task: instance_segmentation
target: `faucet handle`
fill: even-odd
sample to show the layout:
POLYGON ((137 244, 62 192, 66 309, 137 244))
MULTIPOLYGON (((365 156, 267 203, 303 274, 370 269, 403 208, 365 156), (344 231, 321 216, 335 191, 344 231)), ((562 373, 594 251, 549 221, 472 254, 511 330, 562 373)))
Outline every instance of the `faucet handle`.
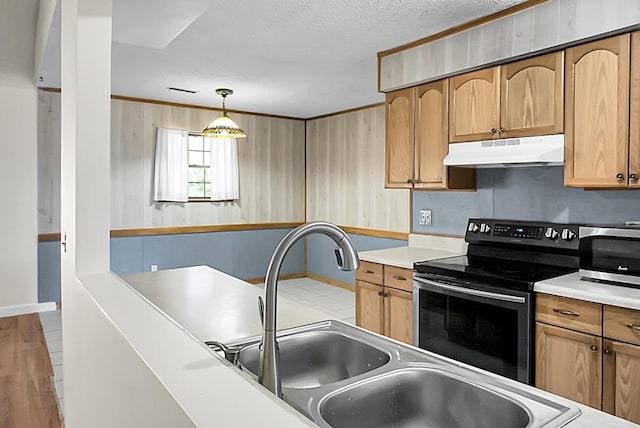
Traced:
POLYGON ((258 299, 258 307, 260 319, 262 325, 264 328, 264 304, 263 300, 261 296, 259 296, 258 299))
POLYGON ((219 350, 223 352, 226 359, 230 362, 235 366, 239 366, 239 360, 240 348, 236 346, 228 346, 223 343, 218 341, 211 340, 209 341, 205 341, 206 345, 214 350, 219 350))
POLYGON ((344 263, 343 252, 342 248, 338 247, 337 246, 334 250, 338 267, 338 268, 342 270, 344 267, 344 263))

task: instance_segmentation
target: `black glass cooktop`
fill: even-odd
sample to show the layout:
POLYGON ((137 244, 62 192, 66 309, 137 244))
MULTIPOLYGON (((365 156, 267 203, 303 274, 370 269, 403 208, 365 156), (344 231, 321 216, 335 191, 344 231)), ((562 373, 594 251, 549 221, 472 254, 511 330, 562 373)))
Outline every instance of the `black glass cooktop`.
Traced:
POLYGON ((466 255, 414 263, 414 269, 419 273, 425 273, 462 280, 469 283, 476 282, 520 290, 532 290, 534 283, 540 281, 577 271, 577 268, 536 263, 514 260, 510 260, 478 256, 466 255))

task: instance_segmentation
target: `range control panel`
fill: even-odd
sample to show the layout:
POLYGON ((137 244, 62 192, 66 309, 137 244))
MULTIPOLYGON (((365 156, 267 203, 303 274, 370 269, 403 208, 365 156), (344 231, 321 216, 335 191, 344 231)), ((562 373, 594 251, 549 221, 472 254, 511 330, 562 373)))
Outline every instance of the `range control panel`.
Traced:
POLYGON ((578 235, 580 224, 540 222, 509 220, 483 219, 471 218, 468 222, 465 240, 470 243, 508 243, 553 248, 578 249, 578 235))

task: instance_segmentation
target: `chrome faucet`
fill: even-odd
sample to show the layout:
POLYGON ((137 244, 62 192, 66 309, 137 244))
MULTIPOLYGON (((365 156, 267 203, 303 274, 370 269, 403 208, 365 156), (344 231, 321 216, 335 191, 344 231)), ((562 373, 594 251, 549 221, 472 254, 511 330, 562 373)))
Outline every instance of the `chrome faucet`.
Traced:
POLYGON ((356 270, 359 265, 359 259, 351 241, 345 232, 333 224, 325 222, 310 222, 302 225, 292 230, 280 241, 273 254, 267 269, 265 289, 266 304, 264 308, 264 315, 262 341, 260 349, 260 355, 258 375, 259 382, 277 396, 282 398, 282 389, 279 371, 279 353, 276 334, 277 286, 279 274, 284 258, 291 247, 300 239, 310 234, 317 233, 324 234, 333 240, 336 246, 335 251, 338 268, 344 271, 356 270))
POLYGON ((224 354, 226 360, 227 360, 235 366, 239 366, 239 357, 240 349, 236 346, 228 346, 221 342, 212 340, 210 341, 206 341, 205 344, 211 348, 215 350, 221 350, 224 354))

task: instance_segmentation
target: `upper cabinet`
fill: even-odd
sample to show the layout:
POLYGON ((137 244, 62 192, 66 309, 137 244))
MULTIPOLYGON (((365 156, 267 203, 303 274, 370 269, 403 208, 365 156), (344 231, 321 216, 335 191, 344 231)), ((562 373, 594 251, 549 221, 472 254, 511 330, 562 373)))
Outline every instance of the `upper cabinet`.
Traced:
POLYGON ((501 126, 498 132, 502 138, 515 138, 520 137, 563 133, 564 101, 563 91, 564 73, 563 52, 557 52, 552 54, 545 55, 507 64, 501 67, 501 89, 500 93, 501 119, 501 126))
POLYGON ((386 160, 385 187, 404 188, 412 188, 414 168, 414 87, 388 93, 385 97, 386 160))
POLYGON ((630 88, 630 113, 629 124, 630 128, 629 133, 629 153, 628 186, 631 188, 640 188, 640 183, 638 179, 640 172, 640 31, 631 34, 631 60, 630 69, 631 73, 630 88))
POLYGON ((563 58, 562 51, 550 54, 452 77, 450 97, 450 142, 459 142, 541 135, 561 133, 563 129, 563 94, 562 87, 564 79, 563 58))
MULTIPOLYGON (((629 34, 614 37, 566 49, 566 65, 567 81, 565 87, 566 97, 565 170, 565 185, 576 187, 593 187, 622 188, 638 185, 638 144, 637 127, 638 117, 634 118, 635 127, 633 139, 629 140, 630 76, 630 52, 631 38, 629 34), (631 152, 633 161, 629 162, 631 152)), ((638 69, 634 73, 634 115, 638 115, 638 69)), ((638 33, 634 37, 634 67, 638 68, 638 33)))
POLYGON ((479 70, 450 78, 451 83, 450 94, 450 106, 449 115, 450 119, 449 142, 459 142, 491 139, 498 136, 500 125, 500 67, 493 67, 488 69, 479 70))
POLYGON ((386 188, 408 188, 442 190, 451 189, 475 189, 475 170, 468 168, 455 168, 443 166, 443 161, 448 152, 448 80, 445 79, 416 87, 388 93, 386 99, 386 188))

